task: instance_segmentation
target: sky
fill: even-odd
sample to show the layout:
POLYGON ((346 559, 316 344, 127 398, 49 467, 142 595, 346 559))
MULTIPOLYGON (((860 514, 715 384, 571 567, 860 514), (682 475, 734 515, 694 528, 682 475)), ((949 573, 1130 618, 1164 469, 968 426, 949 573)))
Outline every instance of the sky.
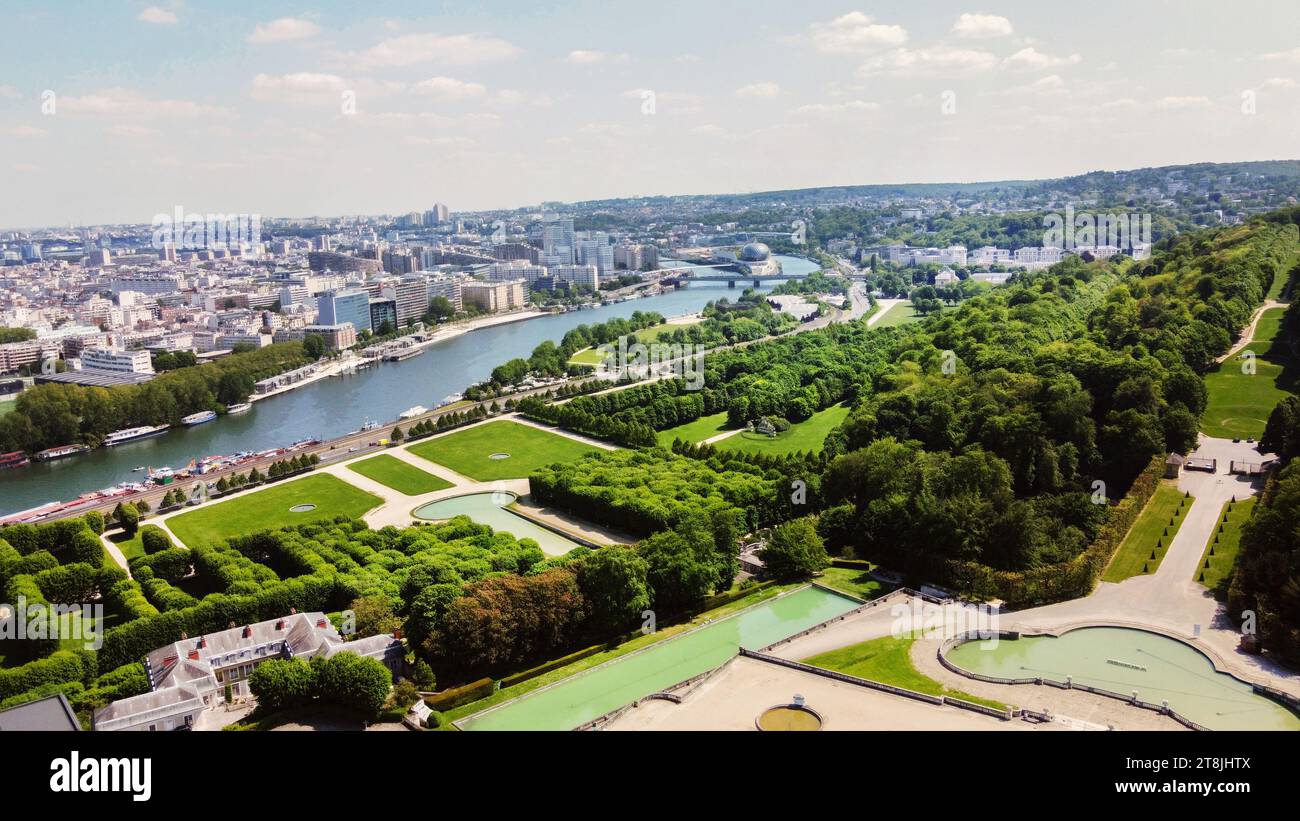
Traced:
POLYGON ((566 2, 325 2, 0 0, 5 37, 0 59, 0 227, 146 222, 179 206, 190 212, 301 216, 401 213, 445 203, 454 211, 521 207, 537 203, 660 194, 731 193, 826 185, 1024 179, 1167 164, 1300 158, 1300 3, 1257 0, 1097 0, 1084 4, 1016 0, 863 2, 690 0, 566 2))

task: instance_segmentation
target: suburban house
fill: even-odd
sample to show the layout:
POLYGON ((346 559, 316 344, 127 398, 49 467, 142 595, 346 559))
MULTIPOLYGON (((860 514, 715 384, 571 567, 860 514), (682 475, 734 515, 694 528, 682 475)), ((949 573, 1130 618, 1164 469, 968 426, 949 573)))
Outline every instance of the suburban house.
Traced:
POLYGON ((255 666, 269 659, 329 657, 341 652, 350 652, 380 660, 395 676, 400 673, 406 649, 400 639, 385 633, 345 642, 323 612, 300 613, 181 640, 148 653, 144 663, 152 691, 113 702, 95 714, 93 728, 99 731, 122 730, 162 731, 191 728, 202 711, 223 705, 227 685, 233 698, 249 696, 247 680, 255 666))

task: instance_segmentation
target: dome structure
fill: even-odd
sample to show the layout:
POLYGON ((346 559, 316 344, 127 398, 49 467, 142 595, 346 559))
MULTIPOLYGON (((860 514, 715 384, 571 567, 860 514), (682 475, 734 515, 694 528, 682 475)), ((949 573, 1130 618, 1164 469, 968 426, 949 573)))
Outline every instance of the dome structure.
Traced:
POLYGON ((770 258, 771 252, 768 246, 763 243, 754 242, 744 245, 739 254, 739 260, 746 262, 763 262, 770 258))

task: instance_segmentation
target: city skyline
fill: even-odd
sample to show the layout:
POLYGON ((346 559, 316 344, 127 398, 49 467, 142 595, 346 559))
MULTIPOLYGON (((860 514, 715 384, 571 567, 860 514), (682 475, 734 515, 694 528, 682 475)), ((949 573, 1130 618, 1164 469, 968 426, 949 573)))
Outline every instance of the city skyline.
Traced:
POLYGON ((1074 27, 1027 3, 941 3, 922 10, 891 2, 697 9, 670 2, 656 19, 638 19, 625 7, 570 2, 545 12, 514 4, 446 4, 430 13, 419 3, 393 3, 382 18, 329 2, 307 8, 278 2, 247 9, 189 4, 75 4, 76 29, 33 4, 19 3, 7 14, 14 36, 0 89, 0 172, 11 195, 0 208, 0 224, 14 228, 75 224, 144 223, 180 204, 193 211, 298 216, 398 213, 441 200, 462 211, 514 208, 545 202, 678 194, 716 194, 854 184, 1010 180, 1190 162, 1288 158, 1300 115, 1300 52, 1290 42, 1300 11, 1252 4, 1230 10, 1196 2, 1196 13, 1167 20, 1175 3, 1133 9, 1103 1, 1074 27))

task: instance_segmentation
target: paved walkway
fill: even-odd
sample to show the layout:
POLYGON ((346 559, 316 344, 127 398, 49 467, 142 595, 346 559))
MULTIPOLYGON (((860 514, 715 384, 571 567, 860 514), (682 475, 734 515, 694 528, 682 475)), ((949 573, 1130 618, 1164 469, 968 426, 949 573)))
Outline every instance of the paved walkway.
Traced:
POLYGON ((1213 361, 1220 363, 1224 362, 1234 356, 1253 341, 1257 326, 1260 319, 1265 311, 1272 308, 1288 308, 1290 303, 1273 300, 1268 300, 1254 313, 1250 323, 1242 332, 1237 341, 1228 352, 1217 358, 1213 361))
POLYGON ((1261 656, 1239 652, 1240 635, 1219 603, 1205 586, 1195 581, 1202 553, 1217 528, 1220 512, 1230 499, 1243 499, 1260 491, 1260 481, 1227 473, 1230 460, 1258 463, 1269 457, 1251 444, 1201 435, 1195 456, 1218 459, 1217 473, 1184 471, 1178 482, 1179 489, 1191 493, 1195 499, 1156 573, 1136 576, 1117 584, 1102 582, 1091 596, 1002 615, 1002 629, 1040 631, 1089 622, 1112 622, 1160 628, 1202 648, 1224 668, 1251 679, 1300 696, 1300 675, 1261 656))

